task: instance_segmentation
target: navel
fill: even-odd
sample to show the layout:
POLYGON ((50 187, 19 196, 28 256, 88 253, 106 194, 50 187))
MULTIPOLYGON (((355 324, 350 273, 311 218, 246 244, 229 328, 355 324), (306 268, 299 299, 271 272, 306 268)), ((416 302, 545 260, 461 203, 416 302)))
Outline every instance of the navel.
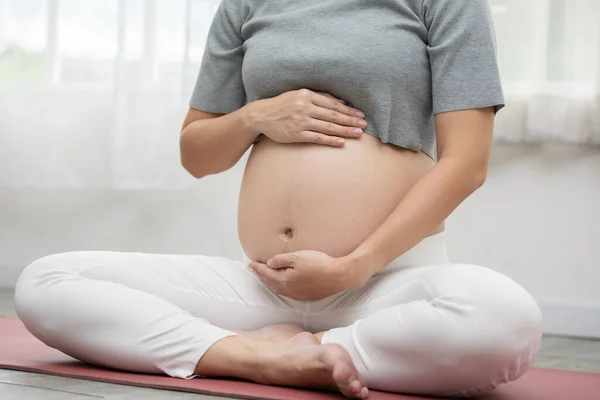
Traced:
POLYGON ((285 227, 282 232, 282 236, 285 241, 289 241, 293 238, 294 232, 292 228, 290 227, 285 227))

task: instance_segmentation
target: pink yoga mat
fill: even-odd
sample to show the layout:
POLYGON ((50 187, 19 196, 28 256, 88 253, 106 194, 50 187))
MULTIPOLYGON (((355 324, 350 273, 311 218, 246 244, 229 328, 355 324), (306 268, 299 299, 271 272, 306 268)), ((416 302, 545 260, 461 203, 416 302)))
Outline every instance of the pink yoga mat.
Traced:
MULTIPOLYGON (((305 400, 303 399, 326 400, 342 399, 340 394, 268 386, 241 381, 216 379, 202 379, 184 380, 161 376, 135 374, 96 367, 78 361, 54 349, 48 347, 29 334, 18 319, 0 318, 0 368, 33 372, 128 385, 250 399, 305 400)), ((493 393, 482 398, 486 400, 600 400, 600 374, 534 368, 518 381, 502 386, 493 393)), ((403 400, 434 399, 429 397, 410 396, 371 391, 371 400, 403 400)))

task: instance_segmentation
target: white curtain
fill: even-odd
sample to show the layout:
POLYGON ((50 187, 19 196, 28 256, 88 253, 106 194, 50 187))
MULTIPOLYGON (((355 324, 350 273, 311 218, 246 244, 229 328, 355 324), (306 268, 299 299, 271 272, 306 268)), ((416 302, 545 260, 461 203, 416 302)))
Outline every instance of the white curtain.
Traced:
POLYGON ((178 135, 198 70, 209 25, 219 0, 0 0, 0 186, 51 188, 58 187, 84 187, 125 189, 182 188, 193 182, 180 165, 178 153, 178 135))
POLYGON ((494 14, 498 39, 499 61, 508 105, 498 116, 496 138, 501 141, 516 142, 536 142, 544 140, 554 140, 578 144, 600 144, 600 0, 490 0, 494 14))
MULTIPOLYGON (((0 187, 148 189, 175 189, 187 187, 194 181, 180 168, 178 152, 178 134, 202 56, 207 30, 219 0, 0 0, 0 187)), ((582 144, 600 143, 600 3, 594 0, 490 0, 496 22, 500 62, 508 106, 499 114, 496 138, 503 141, 527 142, 551 139, 582 144)))

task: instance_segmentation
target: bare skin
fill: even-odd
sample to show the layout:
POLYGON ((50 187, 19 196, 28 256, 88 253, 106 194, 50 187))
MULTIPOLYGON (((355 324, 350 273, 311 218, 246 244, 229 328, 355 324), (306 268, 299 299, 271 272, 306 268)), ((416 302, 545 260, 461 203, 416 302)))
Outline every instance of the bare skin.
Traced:
POLYGON ((368 399, 368 391, 365 380, 360 376, 347 352, 342 346, 335 344, 322 345, 315 336, 294 325, 285 324, 266 327, 256 331, 243 332, 239 335, 225 338, 214 344, 205 354, 197 364, 195 374, 206 376, 223 376, 240 378, 263 384, 298 387, 305 387, 337 390, 349 398, 368 399))

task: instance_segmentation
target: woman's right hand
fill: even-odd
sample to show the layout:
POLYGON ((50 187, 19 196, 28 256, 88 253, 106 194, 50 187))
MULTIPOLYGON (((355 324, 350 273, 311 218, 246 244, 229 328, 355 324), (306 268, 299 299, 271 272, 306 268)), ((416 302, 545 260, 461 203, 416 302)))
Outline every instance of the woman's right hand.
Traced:
POLYGON ((367 123, 362 119, 364 113, 351 107, 346 106, 344 101, 336 98, 328 93, 317 92, 305 88, 287 92, 275 97, 256 101, 254 112, 255 128, 274 141, 281 143, 298 143, 303 142, 342 147, 345 138, 359 138, 367 123))

